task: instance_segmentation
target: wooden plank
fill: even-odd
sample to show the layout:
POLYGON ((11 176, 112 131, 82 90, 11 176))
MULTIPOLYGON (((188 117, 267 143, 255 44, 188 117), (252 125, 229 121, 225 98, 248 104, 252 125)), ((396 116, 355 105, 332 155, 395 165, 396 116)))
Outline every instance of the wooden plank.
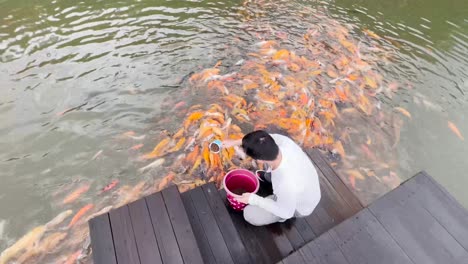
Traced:
POLYGON ((128 206, 125 205, 117 209, 110 211, 109 213, 116 254, 117 262, 119 263, 134 264, 138 264, 140 263, 132 225, 129 212, 128 206))
POLYGON ((297 230, 300 234, 305 242, 307 242, 311 241, 316 238, 316 236, 312 229, 307 222, 306 218, 297 218, 294 222, 294 226, 295 226, 297 230))
POLYGON ((316 258, 309 247, 309 245, 313 245, 313 241, 311 241, 298 250, 298 251, 302 256, 304 260, 305 263, 312 264, 320 264, 317 260, 316 258))
POLYGON ((312 258, 312 262, 319 264, 349 264, 341 250, 330 235, 331 234, 327 232, 322 235, 318 238, 312 242, 306 245, 301 252, 303 256, 307 263, 311 263, 308 260, 312 258))
POLYGON ((161 193, 155 193, 145 198, 149 211, 151 219, 155 233, 161 256, 163 263, 183 263, 183 261, 175 235, 173 231, 172 225, 163 200, 161 193))
POLYGON ((211 183, 203 186, 202 188, 206 196, 211 209, 215 217, 217 223, 224 238, 227 243, 228 248, 231 255, 235 263, 251 263, 248 253, 230 217, 225 205, 222 200, 215 185, 211 183))
POLYGON ((292 218, 294 219, 290 219, 285 222, 280 224, 283 232, 284 232, 290 243, 293 249, 293 250, 297 250, 305 244, 305 242, 298 230, 296 228, 294 224, 297 220, 297 219, 292 218))
POLYGON ((308 262, 305 262, 305 261, 300 253, 296 251, 284 259, 282 261, 283 264, 305 264, 308 262))
POLYGON ((316 166, 319 176, 321 191, 321 199, 317 207, 312 214, 306 217, 306 221, 309 225, 316 236, 319 236, 338 224, 355 214, 362 209, 361 204, 352 206, 342 196, 339 190, 344 191, 345 197, 354 196, 354 201, 358 201, 356 197, 349 190, 324 159, 321 156, 323 155, 317 150, 315 150, 309 154, 316 166), (338 189, 334 188, 338 185, 338 189))
POLYGON ((271 235, 265 227, 255 227, 249 224, 245 221, 242 213, 233 211, 227 204, 226 193, 223 189, 219 191, 221 197, 224 202, 226 207, 235 227, 239 234, 246 248, 253 263, 263 263, 267 264, 274 263, 281 260, 282 257, 276 245, 273 240, 271 235))
POLYGON ((185 263, 203 263, 203 259, 200 252, 187 215, 182 201, 180 195, 176 186, 172 186, 167 188, 162 191, 162 195, 166 205, 167 211, 171 220, 174 232, 176 236, 180 251, 180 252, 185 263))
POLYGON ((335 226, 335 224, 332 217, 330 217, 326 211, 323 206, 323 203, 319 203, 317 207, 315 209, 312 214, 306 217, 306 220, 313 231, 317 236, 319 236, 329 230, 333 227, 335 226))
POLYGON ((89 225, 91 241, 92 253, 94 263, 102 263, 117 264, 112 234, 109 217, 109 214, 105 213, 107 214, 100 215, 94 218, 89 221, 89 225))
POLYGON ((361 212, 329 231, 329 233, 339 247, 350 264, 374 263, 385 264, 396 263, 403 264, 408 263, 413 263, 372 214, 368 209, 363 209, 361 212))
POLYGON ((438 183, 430 176, 425 172, 421 172, 403 185, 413 192, 416 193, 415 198, 446 230, 466 249, 468 249, 468 210, 466 209, 438 183))
POLYGON ((153 227, 149 213, 146 203, 144 199, 140 199, 128 205, 131 220, 133 228, 138 252, 141 264, 153 264, 162 263, 162 261, 157 242, 154 232, 153 227))
POLYGON ((232 259, 228 248, 214 216, 209 205, 204 193, 201 187, 199 187, 189 191, 192 200, 195 207, 201 223, 211 248, 212 252, 217 263, 234 263, 232 259))
POLYGON ((283 258, 291 254, 294 250, 292 245, 282 228, 280 224, 276 223, 271 225, 266 226, 267 230, 270 232, 273 239, 280 253, 282 258, 283 258))
MULTIPOLYGON (((433 217, 431 213, 422 206, 415 196, 423 187, 417 190, 413 191, 406 186, 414 180, 410 180, 405 184, 392 191, 372 204, 369 208, 379 221, 405 251, 412 260, 417 263, 468 263, 468 253, 448 231, 433 217)), ((438 209, 442 210, 444 208, 440 207, 438 209)), ((437 207, 437 203, 433 205, 437 207)))
POLYGON ((185 208, 195 236, 202 256, 205 263, 211 263, 215 264, 216 262, 214 257, 208 240, 200 220, 196 211, 196 209, 190 196, 189 191, 181 194, 182 199, 184 203, 185 208))
POLYGON ((357 210, 350 207, 330 184, 327 179, 321 178, 320 185, 322 192, 322 196, 320 202, 327 213, 332 219, 334 223, 332 224, 336 225, 347 219, 358 212, 358 211, 362 209, 357 210))
POLYGON ((356 196, 352 192, 344 183, 339 177, 332 167, 327 163, 323 156, 318 149, 312 149, 314 150, 307 152, 316 166, 316 168, 321 170, 326 178, 330 183, 333 188, 354 211, 357 212, 361 210, 363 206, 356 196))

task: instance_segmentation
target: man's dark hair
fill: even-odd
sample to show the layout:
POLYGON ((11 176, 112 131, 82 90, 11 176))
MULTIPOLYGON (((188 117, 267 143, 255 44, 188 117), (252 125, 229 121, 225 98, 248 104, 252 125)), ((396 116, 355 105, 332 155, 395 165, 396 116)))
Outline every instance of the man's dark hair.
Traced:
POLYGON ((242 148, 246 154, 254 159, 259 160, 272 161, 276 159, 279 153, 279 148, 272 137, 266 132, 262 130, 258 130, 247 134, 243 137, 242 142, 242 148))

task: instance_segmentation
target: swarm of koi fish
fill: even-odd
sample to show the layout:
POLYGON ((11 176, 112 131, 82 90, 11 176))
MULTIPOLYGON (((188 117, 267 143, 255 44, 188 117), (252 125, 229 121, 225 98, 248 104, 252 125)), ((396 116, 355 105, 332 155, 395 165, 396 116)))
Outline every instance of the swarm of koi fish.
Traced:
MULTIPOLYGON (((113 180, 101 188, 98 194, 112 192, 114 198, 99 205, 87 204, 76 212, 68 209, 58 215, 48 223, 33 229, 0 255, 0 264, 15 263, 38 263, 52 255, 60 263, 90 262, 89 236, 86 221, 93 217, 162 189, 173 183, 183 192, 208 182, 220 183, 226 172, 235 168, 254 168, 260 166, 234 148, 224 148, 217 154, 210 152, 208 145, 212 140, 239 139, 246 133, 255 129, 286 133, 306 149, 319 148, 326 152, 330 163, 348 185, 358 192, 367 187, 370 182, 378 182, 385 188, 393 188, 401 182, 395 171, 394 146, 398 143, 400 131, 404 118, 411 119, 411 114, 401 106, 393 109, 394 114, 386 115, 377 99, 380 94, 389 96, 401 86, 394 82, 386 82, 375 66, 385 57, 372 55, 384 49, 378 46, 379 36, 367 30, 363 33, 376 45, 371 48, 355 41, 347 28, 332 19, 324 18, 306 33, 300 41, 301 49, 289 48, 274 40, 264 40, 254 45, 253 50, 246 57, 229 67, 219 62, 214 67, 203 70, 190 76, 185 91, 192 105, 185 101, 171 102, 174 110, 183 115, 180 126, 171 132, 162 133, 158 142, 149 152, 141 142, 128 149, 134 152, 141 152, 139 160, 147 165, 141 165, 138 173, 145 174, 155 170, 166 175, 152 183, 143 181, 132 187, 128 185, 120 186, 118 180, 113 180), (381 128, 382 123, 393 124, 394 131, 386 131, 381 128), (364 119, 367 126, 356 126, 357 121, 362 124, 364 119), (377 155, 377 149, 388 156, 377 155)), ((90 185, 84 184, 64 196, 61 206, 75 205, 85 193, 90 192, 90 185)), ((145 135, 137 135, 133 131, 122 134, 122 138, 138 141, 145 139, 145 135)), ((448 126, 459 138, 464 138, 452 122, 448 126)), ((104 152, 100 151, 91 160, 97 159, 104 152)), ((282 39, 283 34, 274 34, 282 39)))

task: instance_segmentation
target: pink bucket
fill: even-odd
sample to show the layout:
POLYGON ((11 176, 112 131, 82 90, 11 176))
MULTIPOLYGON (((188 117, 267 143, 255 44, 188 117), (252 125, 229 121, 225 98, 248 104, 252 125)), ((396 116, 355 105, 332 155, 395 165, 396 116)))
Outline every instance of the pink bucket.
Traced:
POLYGON ((237 211, 241 211, 248 205, 235 200, 240 197, 243 192, 255 193, 258 191, 260 185, 258 179, 255 174, 248 170, 242 169, 236 169, 227 173, 224 177, 223 182, 223 186, 227 194, 227 198, 231 207, 237 211))

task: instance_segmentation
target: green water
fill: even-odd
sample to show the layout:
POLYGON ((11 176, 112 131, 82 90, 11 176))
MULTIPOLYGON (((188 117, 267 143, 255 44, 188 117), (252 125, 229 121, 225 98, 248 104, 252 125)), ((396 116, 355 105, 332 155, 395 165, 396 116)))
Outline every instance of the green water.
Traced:
POLYGON ((398 151, 401 168, 407 178, 421 170, 426 170, 454 195, 464 206, 468 208, 468 197, 465 187, 468 183, 468 178, 466 158, 468 153, 468 144, 456 137, 448 127, 447 121, 454 122, 465 137, 468 132, 468 122, 466 115, 468 108, 468 2, 460 0, 451 1, 351 1, 336 1, 333 7, 335 16, 346 21, 353 21, 363 28, 368 28, 391 39, 399 47, 401 52, 396 60, 397 64, 387 70, 390 74, 414 87, 399 94, 399 98, 394 98, 387 103, 404 106, 412 115, 412 120, 403 127, 398 151))
POLYGON ((178 97, 187 74, 213 65, 219 60, 235 62, 256 42, 259 24, 292 34, 302 35, 301 19, 293 13, 305 6, 328 10, 328 14, 345 24, 374 31, 398 48, 398 54, 392 58, 392 64, 381 64, 389 77, 399 80, 405 87, 392 98, 381 97, 383 105, 405 107, 413 117, 402 126, 400 142, 397 146, 400 178, 406 179, 421 170, 427 170, 463 204, 468 208, 468 196, 464 188, 468 185, 468 142, 468 120, 464 117, 468 110, 468 2, 463 0, 441 1, 312 1, 278 1, 276 9, 263 10, 261 0, 247 7, 239 1, 25 1, 0 0, 0 149, 0 250, 6 248, 33 227, 44 224, 66 208, 77 209, 88 203, 104 205, 111 198, 97 195, 100 189, 112 179, 120 179, 120 185, 139 182, 135 152, 128 149, 133 145, 150 142, 163 130, 177 127, 177 123, 171 119, 173 112, 164 102, 178 97), (90 184, 90 190, 73 205, 65 208, 60 204, 65 195, 82 183, 90 184), (145 139, 123 140, 118 136, 127 131, 136 131, 138 135, 146 135, 145 139), (448 128, 447 121, 453 122, 467 139, 463 142, 448 128), (155 117, 168 119, 167 123, 155 125, 155 117), (59 114, 75 107, 64 115, 59 114))

